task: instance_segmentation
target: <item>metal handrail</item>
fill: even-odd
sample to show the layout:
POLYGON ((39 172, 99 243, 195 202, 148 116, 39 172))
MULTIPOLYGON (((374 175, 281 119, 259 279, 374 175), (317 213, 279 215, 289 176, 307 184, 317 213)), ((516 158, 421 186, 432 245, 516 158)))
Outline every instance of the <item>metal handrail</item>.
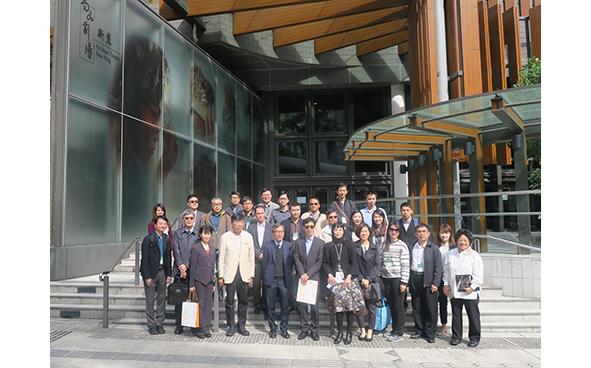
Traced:
MULTIPOLYGON (((495 236, 487 235, 473 234, 473 237, 479 240, 480 239, 489 239, 502 242, 511 245, 515 246, 519 248, 523 248, 531 250, 540 252, 541 254, 541 248, 536 247, 517 242, 512 241, 501 238, 495 236)), ((477 250, 480 252, 480 249, 477 250)), ((479 246, 480 248, 480 244, 479 242, 479 246)))
POLYGON ((141 238, 135 238, 125 249, 113 264, 110 269, 99 274, 99 279, 103 284, 103 328, 108 328, 109 297, 109 275, 118 264, 129 250, 131 246, 135 244, 135 251, 136 255, 135 260, 135 285, 139 285, 139 246, 141 242, 141 238))

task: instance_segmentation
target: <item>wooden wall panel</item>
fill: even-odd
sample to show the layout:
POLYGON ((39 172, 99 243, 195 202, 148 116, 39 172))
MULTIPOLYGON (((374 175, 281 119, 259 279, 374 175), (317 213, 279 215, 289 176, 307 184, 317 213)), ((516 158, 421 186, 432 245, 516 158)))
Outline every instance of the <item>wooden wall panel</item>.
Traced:
POLYGON ((459 0, 460 25, 461 43, 462 50, 461 51, 463 74, 462 78, 464 90, 464 96, 469 96, 482 93, 481 65, 480 44, 478 16, 478 7, 477 0, 459 0))
POLYGON ((408 41, 408 30, 404 30, 399 32, 390 34, 367 41, 359 43, 356 46, 357 56, 362 56, 395 45, 408 41))
POLYGON ((492 83, 492 69, 490 61, 491 60, 490 41, 488 15, 488 10, 486 2, 481 1, 478 4, 479 30, 480 34, 480 48, 482 80, 482 92, 489 92, 493 90, 492 83))
POLYGON ((509 73, 509 85, 512 86, 517 83, 519 78, 518 73, 522 69, 521 46, 518 9, 515 7, 511 7, 503 13, 503 23, 505 39, 507 50, 509 73))
MULTIPOLYGON (((457 6, 458 8, 458 0, 449 0, 445 2, 446 10, 446 21, 447 43, 448 61, 447 59, 448 67, 448 75, 451 76, 461 70, 460 51, 460 42, 457 6)), ((455 78, 454 80, 450 81, 448 90, 450 99, 458 98, 462 97, 462 87, 461 78, 455 78)))
POLYGON ((535 7, 531 8, 529 12, 530 18, 530 25, 531 45, 532 55, 541 59, 541 5, 536 5, 535 7))
POLYGON ((497 3, 489 7, 488 15, 489 21, 490 48, 491 54, 491 62, 492 76, 493 90, 502 89, 506 89, 507 85, 505 67, 505 45, 503 25, 501 8, 497 3))

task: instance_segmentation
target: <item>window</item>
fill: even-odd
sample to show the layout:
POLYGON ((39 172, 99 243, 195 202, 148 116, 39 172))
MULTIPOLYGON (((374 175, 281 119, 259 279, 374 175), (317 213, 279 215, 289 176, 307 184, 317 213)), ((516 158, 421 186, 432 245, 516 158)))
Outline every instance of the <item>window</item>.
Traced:
POLYGON ((284 141, 282 142, 278 142, 278 154, 279 174, 305 174, 309 171, 307 170, 308 146, 307 141, 302 141, 288 142, 284 141))
POLYGON ((329 140, 327 141, 319 141, 315 142, 315 155, 316 157, 315 174, 347 174, 347 166, 345 164, 343 151, 347 142, 346 140, 329 140))
POLYGON ((305 133, 307 120, 306 115, 306 96, 303 94, 299 95, 291 95, 279 96, 277 105, 278 107, 277 133, 280 134, 301 133, 305 133))
POLYGON ((347 124, 344 106, 344 94, 331 94, 329 95, 315 95, 313 104, 314 112, 314 132, 340 132, 347 133, 347 124))

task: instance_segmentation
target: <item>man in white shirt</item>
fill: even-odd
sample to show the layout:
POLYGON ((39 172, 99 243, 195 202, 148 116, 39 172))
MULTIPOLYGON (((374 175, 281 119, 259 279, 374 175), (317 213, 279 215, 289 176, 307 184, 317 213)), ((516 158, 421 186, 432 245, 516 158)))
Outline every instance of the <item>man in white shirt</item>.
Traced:
POLYGON ((381 210, 385 216, 386 226, 388 226, 388 222, 387 213, 383 208, 379 208, 376 206, 377 198, 377 194, 371 190, 365 193, 365 198, 367 205, 366 207, 360 210, 363 217, 364 222, 371 227, 372 225, 373 215, 376 209, 381 210))
POLYGON ((265 244, 273 239, 272 226, 265 218, 266 213, 263 205, 260 204, 254 207, 256 222, 251 224, 247 230, 250 233, 254 240, 255 264, 255 273, 252 290, 254 305, 254 313, 258 314, 262 311, 266 312, 266 288, 262 285, 264 276, 263 273, 263 248, 265 244))

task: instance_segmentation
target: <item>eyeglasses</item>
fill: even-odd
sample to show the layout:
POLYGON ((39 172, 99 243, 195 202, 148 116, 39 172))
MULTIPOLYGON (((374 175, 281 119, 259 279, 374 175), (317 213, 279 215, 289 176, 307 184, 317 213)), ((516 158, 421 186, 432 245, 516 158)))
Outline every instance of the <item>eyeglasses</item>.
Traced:
POLYGON ((400 230, 395 228, 389 228, 388 231, 393 232, 400 232, 400 230))
POLYGON ((183 219, 188 220, 194 220, 194 217, 186 217, 183 219))
POLYGON ((310 203, 310 206, 315 206, 319 205, 319 203, 310 203))
POLYGON ((330 216, 327 218, 334 219, 338 219, 338 216, 330 216))
POLYGON ((198 200, 191 200, 190 203, 198 203, 198 200))
POLYGON ((222 206, 222 203, 212 203, 212 206, 222 206))
POLYGON ((308 225, 303 227, 306 229, 314 229, 315 226, 311 225, 308 225))

